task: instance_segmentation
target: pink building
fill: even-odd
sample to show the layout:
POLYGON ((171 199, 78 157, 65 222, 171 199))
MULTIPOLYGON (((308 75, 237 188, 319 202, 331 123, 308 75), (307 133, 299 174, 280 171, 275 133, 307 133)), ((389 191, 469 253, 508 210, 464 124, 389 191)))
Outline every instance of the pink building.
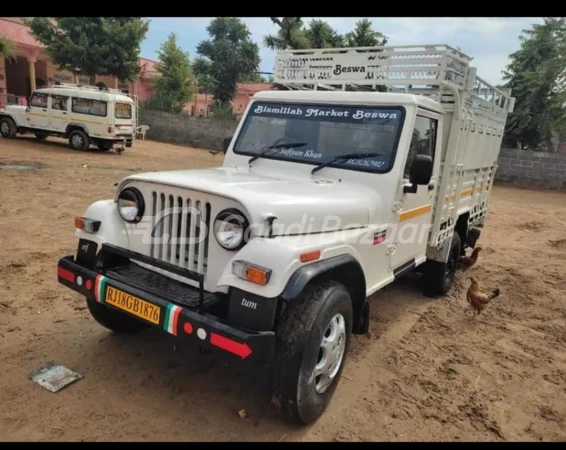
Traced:
MULTIPOLYGON (((15 59, 0 58, 0 105, 12 102, 24 103, 34 89, 42 87, 51 87, 56 81, 69 83, 90 84, 89 76, 82 76, 79 71, 76 77, 72 72, 59 70, 50 60, 44 46, 31 35, 29 27, 21 23, 21 18, 10 18, 0 17, 0 35, 8 38, 15 46, 15 59)), ((103 81, 109 88, 117 88, 139 96, 140 100, 145 100, 151 93, 151 78, 156 75, 155 62, 144 58, 140 58, 141 72, 139 78, 132 82, 122 82, 111 76, 96 76, 96 82, 103 81)))
MULTIPOLYGON (((73 83, 87 85, 91 82, 88 76, 60 70, 51 62, 44 45, 39 42, 31 35, 29 27, 23 24, 20 18, 12 18, 0 17, 0 36, 4 36, 15 44, 15 58, 9 59, 0 57, 0 106, 9 103, 16 103, 25 104, 27 99, 33 90, 42 87, 51 87, 55 82, 73 83)), ((123 90, 130 94, 137 95, 140 101, 146 100, 150 97, 152 88, 152 78, 158 75, 157 67, 158 62, 144 58, 140 58, 139 62, 141 69, 139 77, 133 82, 122 82, 111 76, 96 76, 96 82, 102 81, 109 87, 123 90)), ((236 98, 231 102, 233 112, 238 116, 242 115, 252 95, 262 90, 273 90, 271 83, 239 83, 236 98)), ((211 116, 214 98, 210 95, 198 94, 195 99, 188 102, 184 109, 188 115, 211 116)))

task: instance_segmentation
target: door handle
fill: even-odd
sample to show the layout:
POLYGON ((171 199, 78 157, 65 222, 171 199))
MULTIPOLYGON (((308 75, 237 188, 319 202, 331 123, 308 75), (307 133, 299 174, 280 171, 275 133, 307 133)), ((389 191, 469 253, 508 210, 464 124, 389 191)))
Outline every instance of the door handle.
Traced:
POLYGON ((435 184, 434 183, 430 183, 428 186, 428 190, 431 191, 435 188, 435 184))
POLYGON ((62 114, 66 115, 68 113, 66 112, 62 112, 62 114))
POLYGON ((48 109, 43 109, 44 112, 48 111, 46 110, 48 109))

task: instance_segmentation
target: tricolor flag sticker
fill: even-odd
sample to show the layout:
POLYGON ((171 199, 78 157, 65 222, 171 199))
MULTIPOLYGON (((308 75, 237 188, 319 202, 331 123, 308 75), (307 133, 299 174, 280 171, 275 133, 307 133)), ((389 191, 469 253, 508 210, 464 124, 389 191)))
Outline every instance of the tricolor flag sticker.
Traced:
POLYGON ((96 301, 100 303, 105 303, 104 296, 106 288, 107 279, 108 278, 103 275, 99 275, 96 277, 95 284, 95 297, 96 301))
POLYGON ((171 334, 177 336, 177 331, 178 319, 182 308, 178 306, 173 304, 169 304, 167 308, 164 323, 164 329, 171 334))

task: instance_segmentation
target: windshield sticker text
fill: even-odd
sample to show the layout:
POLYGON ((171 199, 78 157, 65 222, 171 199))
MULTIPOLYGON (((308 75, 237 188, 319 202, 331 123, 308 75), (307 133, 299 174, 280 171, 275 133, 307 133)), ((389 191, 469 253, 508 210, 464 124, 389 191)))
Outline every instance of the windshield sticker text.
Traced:
POLYGON ((339 108, 326 107, 308 108, 281 106, 274 106, 256 105, 253 110, 252 115, 272 115, 313 118, 346 119, 345 122, 350 122, 372 120, 395 120, 399 118, 399 113, 381 109, 376 111, 376 108, 366 109, 361 109, 349 107, 339 108))

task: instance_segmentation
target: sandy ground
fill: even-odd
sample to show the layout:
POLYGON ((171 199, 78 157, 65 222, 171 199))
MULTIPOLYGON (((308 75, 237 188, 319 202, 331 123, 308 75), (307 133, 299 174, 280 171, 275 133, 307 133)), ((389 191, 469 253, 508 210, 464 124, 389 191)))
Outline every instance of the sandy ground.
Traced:
POLYGON ((566 194, 497 188, 481 242, 485 249, 478 263, 471 271, 485 288, 501 287, 502 294, 477 320, 472 320, 465 297, 467 279, 461 275, 451 295, 438 301, 423 298, 410 276, 373 297, 370 335, 354 337, 351 353, 335 396, 324 417, 308 428, 289 427, 277 418, 267 400, 263 372, 247 373, 244 367, 215 355, 199 355, 196 351, 175 349, 169 337, 155 330, 133 337, 115 336, 93 322, 81 296, 57 284, 56 265, 58 258, 75 252, 74 219, 93 201, 113 196, 114 184, 127 174, 143 170, 177 169, 221 165, 222 154, 153 142, 137 142, 120 157, 114 153, 76 153, 54 138, 40 143, 29 137, 10 141, 0 138, 0 164, 23 162, 45 165, 37 170, 0 169, 0 417, 0 440, 17 441, 94 440, 143 441, 175 440, 194 441, 358 441, 381 440, 414 441, 450 440, 497 441, 501 440, 562 441, 566 440, 566 194), (27 375, 49 361, 55 361, 83 374, 85 378, 54 395, 28 379, 27 375), (237 413, 243 408, 249 415, 243 420, 237 413))

